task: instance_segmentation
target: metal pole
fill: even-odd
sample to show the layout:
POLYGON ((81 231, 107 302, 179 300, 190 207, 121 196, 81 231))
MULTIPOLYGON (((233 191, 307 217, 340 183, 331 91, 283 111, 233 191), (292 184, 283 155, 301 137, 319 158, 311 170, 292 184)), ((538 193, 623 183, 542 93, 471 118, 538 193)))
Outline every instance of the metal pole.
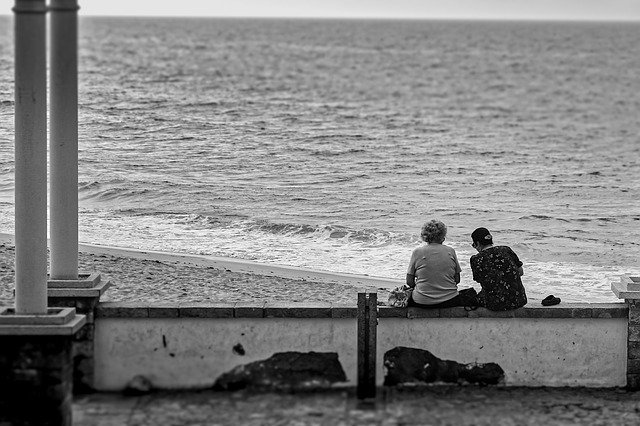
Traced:
POLYGON ((47 147, 46 104, 46 7, 44 0, 15 0, 14 13, 15 73, 15 271, 15 300, 16 312, 20 314, 46 314, 47 310, 47 147))
POLYGON ((78 59, 77 29, 78 25, 78 0, 51 0, 50 7, 51 38, 50 45, 50 199, 51 279, 78 279, 78 59))
POLYGON ((358 293, 358 333, 357 346, 358 368, 357 397, 359 400, 368 399, 375 399, 376 395, 376 377, 377 333, 377 293, 358 293))

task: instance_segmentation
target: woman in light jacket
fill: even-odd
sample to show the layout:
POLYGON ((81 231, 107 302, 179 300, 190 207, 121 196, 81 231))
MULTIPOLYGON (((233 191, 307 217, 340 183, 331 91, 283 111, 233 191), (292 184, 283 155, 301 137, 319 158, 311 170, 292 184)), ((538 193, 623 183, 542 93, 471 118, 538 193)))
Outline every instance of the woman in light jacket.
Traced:
POLYGON ((415 249, 412 254, 406 278, 406 284, 414 289, 407 305, 425 308, 443 308, 466 305, 458 293, 457 285, 460 281, 460 275, 461 269, 454 249, 443 244, 448 229, 445 224, 436 220, 432 220, 423 225, 421 232, 421 237, 427 244, 415 249))

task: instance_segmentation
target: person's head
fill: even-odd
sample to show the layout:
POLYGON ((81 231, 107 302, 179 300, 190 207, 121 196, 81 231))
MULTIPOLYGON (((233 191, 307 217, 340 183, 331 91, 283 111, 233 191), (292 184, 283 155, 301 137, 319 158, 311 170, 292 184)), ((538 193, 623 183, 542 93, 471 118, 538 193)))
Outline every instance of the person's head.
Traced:
POLYGON ((447 228, 445 224, 440 221, 435 220, 431 220, 423 225, 421 232, 421 237, 423 241, 430 243, 440 243, 444 242, 447 232, 447 228))
POLYGON ((473 231, 471 235, 473 243, 472 246, 477 249, 481 247, 493 244, 492 237, 488 229, 481 227, 473 231))

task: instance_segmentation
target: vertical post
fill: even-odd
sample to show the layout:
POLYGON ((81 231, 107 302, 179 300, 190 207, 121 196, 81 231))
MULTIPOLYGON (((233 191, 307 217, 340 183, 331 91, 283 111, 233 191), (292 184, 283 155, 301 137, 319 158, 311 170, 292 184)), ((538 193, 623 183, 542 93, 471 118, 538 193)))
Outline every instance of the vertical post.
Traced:
POLYGON ((358 371, 357 394, 357 399, 374 399, 376 396, 376 360, 377 350, 376 343, 377 321, 377 293, 358 293, 358 339, 357 343, 358 371))
POLYGON ((77 16, 79 7, 76 0, 51 0, 50 7, 51 14, 50 65, 50 223, 51 249, 51 279, 78 280, 78 67, 77 16))
POLYGON ((14 15, 15 69, 15 273, 15 300, 16 312, 22 314, 46 314, 47 310, 47 158, 46 93, 46 13, 47 9, 44 0, 15 0, 14 15))
POLYGON ((627 382, 626 387, 630 390, 636 391, 640 389, 640 299, 627 299, 628 311, 627 346, 627 370, 626 374, 627 382))
POLYGON ((624 299, 627 304, 628 308, 627 341, 627 357, 626 386, 628 390, 636 391, 640 389, 640 277, 621 276, 620 282, 615 282, 611 284, 611 288, 615 295, 620 299, 624 299))

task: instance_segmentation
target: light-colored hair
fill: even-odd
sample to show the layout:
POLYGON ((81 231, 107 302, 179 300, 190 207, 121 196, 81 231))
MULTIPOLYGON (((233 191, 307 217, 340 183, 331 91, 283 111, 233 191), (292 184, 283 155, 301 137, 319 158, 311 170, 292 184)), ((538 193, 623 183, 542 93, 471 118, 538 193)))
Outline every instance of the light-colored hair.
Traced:
POLYGON ((430 243, 434 242, 437 243, 442 243, 445 239, 447 233, 447 229, 446 225, 442 222, 437 220, 431 220, 423 225, 421 231, 421 237, 423 241, 430 243))

